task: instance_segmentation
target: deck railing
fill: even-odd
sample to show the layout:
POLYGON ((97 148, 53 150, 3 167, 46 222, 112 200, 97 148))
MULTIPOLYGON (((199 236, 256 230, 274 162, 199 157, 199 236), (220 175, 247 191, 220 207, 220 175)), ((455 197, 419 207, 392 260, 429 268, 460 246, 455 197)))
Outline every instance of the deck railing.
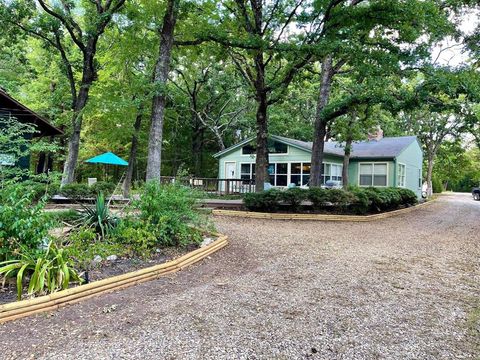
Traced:
POLYGON ((161 183, 175 183, 209 192, 223 195, 248 193, 251 192, 255 192, 255 180, 251 179, 226 179, 191 177, 193 178, 181 178, 169 176, 161 176, 161 183))

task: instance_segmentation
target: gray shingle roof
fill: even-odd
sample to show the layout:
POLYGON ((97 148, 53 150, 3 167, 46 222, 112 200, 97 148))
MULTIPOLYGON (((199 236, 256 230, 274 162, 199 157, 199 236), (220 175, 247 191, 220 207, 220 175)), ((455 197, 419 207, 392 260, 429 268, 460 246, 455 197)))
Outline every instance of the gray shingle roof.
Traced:
MULTIPOLYGON (((409 145, 417 140, 417 136, 403 136, 399 137, 385 137, 379 140, 373 140, 357 142, 353 143, 352 148, 351 158, 395 158, 409 145)), ((344 154, 344 145, 341 143, 333 141, 329 141, 325 143, 324 153, 332 155, 343 156, 344 154)), ((271 137, 290 144, 304 149, 308 151, 312 151, 312 142, 306 142, 279 136, 273 136, 271 137)))
MULTIPOLYGON (((370 158, 395 158, 408 146, 417 140, 417 136, 403 136, 399 137, 385 137, 379 140, 373 140, 357 142, 353 142, 352 149, 351 158, 365 159, 370 158)), ((311 152, 313 143, 275 135, 271 135, 271 138, 305 150, 311 152)), ((324 153, 329 155, 344 156, 344 145, 341 143, 333 141, 329 141, 325 143, 324 153)), ((214 157, 218 157, 254 140, 254 136, 213 155, 214 157)))

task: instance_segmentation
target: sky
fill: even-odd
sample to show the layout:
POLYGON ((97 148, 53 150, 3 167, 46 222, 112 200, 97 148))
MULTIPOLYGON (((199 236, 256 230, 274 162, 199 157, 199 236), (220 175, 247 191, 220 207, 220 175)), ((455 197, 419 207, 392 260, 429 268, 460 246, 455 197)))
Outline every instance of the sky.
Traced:
MULTIPOLYGON (((432 52, 432 60, 437 62, 436 64, 444 66, 451 66, 455 67, 463 65, 469 61, 469 54, 464 49, 460 42, 450 38, 444 41, 434 48, 432 52)), ((470 35, 479 24, 480 10, 476 10, 462 15, 459 21, 459 30, 466 35, 470 35)))

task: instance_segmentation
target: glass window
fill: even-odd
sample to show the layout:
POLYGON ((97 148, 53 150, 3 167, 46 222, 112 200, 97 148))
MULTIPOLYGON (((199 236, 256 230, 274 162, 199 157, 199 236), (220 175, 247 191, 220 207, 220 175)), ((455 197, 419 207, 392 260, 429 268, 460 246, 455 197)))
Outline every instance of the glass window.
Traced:
POLYGON ((288 145, 285 144, 280 142, 268 140, 268 149, 269 153, 276 154, 287 154, 288 150, 288 145))
POLYGON ((369 163, 367 164, 360 164, 359 169, 359 186, 387 186, 387 168, 388 168, 386 163, 369 163))
POLYGON ((373 185, 376 186, 387 186, 387 164, 374 164, 374 178, 373 185))
POLYGON ((241 164, 241 169, 240 178, 244 180, 255 179, 255 164, 253 163, 245 163, 241 164))
POLYGON ((249 155, 257 153, 256 152, 256 148, 252 145, 248 144, 242 147, 242 154, 245 155, 249 155))
POLYGON ((401 187, 405 187, 406 185, 406 165, 402 164, 398 164, 397 183, 398 186, 401 187))
POLYGON ((422 188, 422 171, 423 170, 419 169, 418 174, 418 187, 421 188, 422 188))

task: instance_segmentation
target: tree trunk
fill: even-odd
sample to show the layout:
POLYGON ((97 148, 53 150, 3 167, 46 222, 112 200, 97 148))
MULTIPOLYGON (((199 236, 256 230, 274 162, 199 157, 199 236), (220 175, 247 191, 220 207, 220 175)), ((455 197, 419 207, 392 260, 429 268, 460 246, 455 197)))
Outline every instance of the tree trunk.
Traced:
POLYGON ((434 163, 433 158, 434 160, 434 154, 428 154, 427 159, 427 197, 431 197, 433 194, 433 186, 432 182, 433 168, 434 163))
POLYGON ((321 186, 322 178, 322 168, 324 153, 324 146, 328 123, 323 116, 322 111, 328 103, 333 77, 333 65, 332 67, 333 60, 331 55, 327 55, 323 61, 322 66, 322 75, 319 96, 316 111, 314 133, 314 139, 312 148, 311 165, 311 170, 310 187, 317 187, 321 186))
POLYGON ((268 145, 268 105, 267 92, 265 86, 265 68, 263 52, 259 51, 255 56, 255 62, 256 78, 254 83, 256 94, 257 107, 256 118, 256 126, 257 130, 256 139, 256 151, 255 186, 256 192, 260 192, 264 190, 264 183, 268 181, 269 178, 267 169, 268 165, 268 145))
POLYGON ((132 181, 134 169, 136 162, 137 153, 138 145, 138 139, 141 126, 142 119, 143 113, 143 109, 140 105, 135 121, 134 126, 134 131, 132 136, 130 153, 128 165, 125 177, 122 188, 123 188, 123 196, 128 199, 132 181))
POLYGON ((82 114, 88 100, 89 91, 90 87, 93 82, 93 75, 88 79, 84 74, 81 87, 77 99, 72 122, 73 125, 71 134, 69 140, 67 157, 64 165, 63 178, 62 176, 61 186, 74 182, 75 178, 75 170, 78 159, 80 140, 80 136, 82 125, 82 114))
POLYGON ((148 147, 148 153, 146 175, 146 180, 160 180, 161 172, 161 155, 162 145, 164 116, 166 101, 166 87, 170 64, 171 54, 174 38, 174 30, 177 18, 179 4, 179 0, 168 0, 167 9, 163 21, 160 37, 159 56, 155 66, 154 77, 153 81, 157 88, 157 94, 153 97, 152 106, 152 113, 148 147))
POLYGON ((343 163, 342 174, 343 188, 346 190, 348 187, 348 180, 349 182, 348 175, 348 169, 350 160, 351 150, 353 140, 351 136, 348 136, 346 142, 345 146, 343 163))

